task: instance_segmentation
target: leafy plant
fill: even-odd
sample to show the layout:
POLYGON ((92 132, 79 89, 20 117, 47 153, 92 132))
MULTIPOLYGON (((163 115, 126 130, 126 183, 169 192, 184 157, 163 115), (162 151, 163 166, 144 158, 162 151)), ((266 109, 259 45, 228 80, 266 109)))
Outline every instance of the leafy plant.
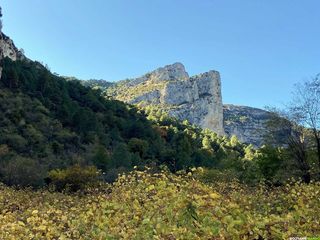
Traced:
POLYGON ((79 165, 75 165, 67 168, 68 169, 63 169, 51 170, 48 174, 49 179, 51 183, 55 186, 56 190, 60 191, 63 190, 69 190, 73 192, 75 191, 87 189, 85 188, 89 187, 93 187, 98 183, 100 174, 97 168, 93 166, 82 167, 79 165))

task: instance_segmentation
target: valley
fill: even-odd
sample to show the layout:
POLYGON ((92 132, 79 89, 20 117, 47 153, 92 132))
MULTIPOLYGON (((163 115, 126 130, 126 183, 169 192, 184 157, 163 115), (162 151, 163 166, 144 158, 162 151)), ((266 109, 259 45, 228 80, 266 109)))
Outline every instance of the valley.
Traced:
POLYGON ((311 237, 316 240, 320 234, 320 134, 319 130, 320 92, 319 75, 300 84, 294 96, 295 105, 279 110, 267 110, 224 103, 221 91, 223 82, 218 71, 213 70, 190 77, 182 63, 178 62, 161 67, 136 78, 110 82, 103 80, 83 80, 51 72, 47 65, 27 57, 2 30, 1 22, 0 39, 0 239, 167 239, 287 239, 295 237, 311 237))

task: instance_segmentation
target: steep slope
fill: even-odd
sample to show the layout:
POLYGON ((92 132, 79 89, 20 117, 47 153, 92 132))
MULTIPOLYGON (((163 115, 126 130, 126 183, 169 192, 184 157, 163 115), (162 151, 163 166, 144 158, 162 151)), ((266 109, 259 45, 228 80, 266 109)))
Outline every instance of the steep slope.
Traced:
POLYGON ((266 126, 267 122, 272 118, 272 114, 269 112, 261 109, 244 106, 239 106, 228 104, 224 104, 223 114, 224 116, 224 130, 228 136, 236 135, 241 142, 253 144, 255 146, 260 146, 264 143, 266 134, 268 133, 266 126))
MULTIPOLYGON (((109 181, 114 180, 119 172, 130 170, 135 166, 153 165, 152 166, 166 165, 170 170, 175 171, 195 166, 214 167, 239 166, 243 163, 239 160, 245 157, 245 145, 227 138, 221 138, 210 131, 204 131, 188 124, 184 124, 167 116, 161 112, 149 109, 146 117, 145 112, 117 100, 109 100, 103 97, 100 92, 84 86, 78 81, 64 78, 52 73, 38 62, 28 59, 19 52, 10 39, 2 35, 1 55, 0 104, 0 181, 12 185, 29 186, 42 186, 48 180, 48 172, 54 169, 67 168, 76 164, 81 166, 94 165, 104 173, 103 178, 109 181)), ((184 106, 192 107, 202 102, 213 107, 213 110, 203 109, 205 117, 217 107, 213 103, 221 104, 220 85, 218 72, 211 72, 190 78, 181 66, 179 72, 169 68, 148 75, 147 79, 156 84, 162 84, 166 87, 159 92, 163 103, 175 103, 178 109, 184 106), (187 99, 180 93, 181 87, 188 92, 187 99), (197 89, 198 96, 194 99, 192 89, 197 89)), ((136 79, 136 84, 125 82, 119 84, 131 84, 135 87, 144 82, 140 79, 136 79)), ((222 127, 222 117, 220 112, 218 126, 222 127)), ((220 104, 218 110, 222 109, 220 104)))
POLYGON ((105 90, 108 96, 132 104, 137 104, 143 106, 152 105, 166 112, 171 116, 176 118, 182 121, 187 120, 191 123, 203 128, 207 128, 221 135, 226 135, 230 137, 236 135, 241 142, 251 144, 258 147, 264 143, 264 139, 267 132, 266 128, 266 124, 272 115, 267 111, 260 109, 243 106, 238 106, 226 104, 222 106, 221 87, 220 75, 217 71, 211 71, 191 77, 190 77, 181 63, 176 63, 155 70, 138 78, 117 82, 113 84, 106 82, 99 82, 100 89, 105 90))
MULTIPOLYGON (((3 33, 1 32, 1 28, 0 30, 0 62, 3 58, 7 57, 14 61, 19 60, 26 59, 26 58, 21 51, 19 51, 10 38, 3 33)), ((0 65, 0 79, 1 77, 2 71, 2 67, 0 65)))
POLYGON ((155 105, 161 109, 169 113, 169 115, 177 118, 181 120, 187 120, 191 123, 199 126, 203 128, 207 128, 215 132, 220 135, 224 135, 223 122, 223 115, 220 74, 216 71, 210 71, 205 73, 190 77, 181 63, 174 63, 174 64, 159 68, 138 78, 121 81, 107 89, 108 95, 116 99, 133 104, 140 104, 144 106, 149 105, 155 105))
POLYGON ((146 159, 154 159, 158 156, 159 150, 165 144, 157 132, 143 114, 118 101, 109 101, 100 96, 99 92, 82 86, 78 81, 68 81, 51 73, 40 63, 29 60, 17 49, 10 38, 1 33, 0 38, 0 71, 1 75, 0 84, 0 180, 8 184, 31 185, 35 186, 42 185, 50 169, 63 168, 75 164, 87 165, 93 164, 106 173, 106 180, 116 177, 118 169, 130 168, 135 164, 146 164, 146 159), (135 150, 131 150, 128 145, 132 138, 131 145, 148 143, 143 156, 137 155, 135 150))
MULTIPOLYGON (((130 109, 123 103, 116 101, 108 101, 93 90, 84 87, 77 81, 67 81, 50 73, 47 69, 37 62, 27 61, 13 61, 5 57, 0 63, 3 69, 0 84, 0 98, 1 102, 0 123, 0 143, 1 153, 0 174, 6 182, 12 183, 9 177, 10 173, 11 164, 15 162, 16 171, 20 174, 25 164, 36 167, 32 172, 43 170, 44 176, 47 170, 64 167, 73 163, 86 164, 93 163, 103 170, 108 171, 121 167, 128 167, 132 165, 132 158, 127 145, 131 138, 139 139, 142 144, 148 142, 152 147, 157 146, 161 147, 160 137, 145 116, 134 109, 130 109), (122 156, 117 156, 116 151, 121 152, 122 156), (16 162, 22 162, 20 167, 16 162)), ((157 151, 154 149, 143 157, 154 159, 157 151)), ((143 159, 135 156, 135 160, 144 163, 143 159)))

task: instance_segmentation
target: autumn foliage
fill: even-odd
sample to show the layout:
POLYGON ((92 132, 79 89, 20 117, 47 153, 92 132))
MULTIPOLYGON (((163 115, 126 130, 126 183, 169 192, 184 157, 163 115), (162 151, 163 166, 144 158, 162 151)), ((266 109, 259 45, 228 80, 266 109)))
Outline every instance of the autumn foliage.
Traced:
POLYGON ((320 187, 319 183, 306 184, 298 182, 277 188, 269 189, 265 186, 250 188, 236 182, 228 183, 205 184, 197 179, 202 172, 202 168, 194 169, 188 173, 172 174, 164 170, 159 173, 153 173, 149 170, 141 171, 136 170, 128 174, 119 176, 118 180, 112 185, 106 185, 99 191, 94 190, 91 194, 66 194, 44 190, 21 190, 0 186, 0 239, 287 239, 292 236, 320 236, 320 201, 319 197, 320 187))

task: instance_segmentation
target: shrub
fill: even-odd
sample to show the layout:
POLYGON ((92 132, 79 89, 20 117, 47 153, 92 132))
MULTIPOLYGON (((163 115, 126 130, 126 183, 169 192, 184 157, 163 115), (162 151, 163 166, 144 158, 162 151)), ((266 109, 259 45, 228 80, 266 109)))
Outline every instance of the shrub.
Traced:
POLYGON ((200 168, 201 170, 202 171, 197 171, 194 173, 194 177, 195 177, 201 181, 208 184, 212 183, 233 181, 237 181, 239 178, 239 173, 232 169, 221 170, 217 169, 204 169, 200 168))
POLYGON ((82 167, 78 164, 72 166, 65 169, 61 169, 51 170, 48 175, 50 181, 54 186, 56 190, 60 191, 65 190, 75 192, 75 191, 84 190, 89 187, 95 186, 99 181, 100 172, 98 170, 95 166, 88 166, 82 167))
POLYGON ((134 153, 138 153, 141 158, 143 158, 146 154, 147 151, 149 147, 149 145, 147 141, 136 138, 131 138, 128 143, 129 150, 134 153))
POLYGON ((100 191, 87 195, 52 193, 45 190, 37 191, 32 191, 28 189, 18 190, 0 184, 0 239, 123 239, 182 239, 186 240, 203 239, 249 239, 293 239, 297 236, 303 236, 310 239, 316 239, 320 234, 320 200, 319 196, 320 184, 315 182, 308 184, 298 182, 275 188, 271 188, 261 184, 254 188, 234 182, 223 182, 214 186, 205 184, 193 178, 198 171, 202 172, 202 168, 193 169, 186 174, 174 175, 165 170, 155 173, 139 170, 119 176, 118 180, 109 189, 100 191))
POLYGON ((39 162, 33 159, 16 156, 7 161, 1 163, 0 168, 0 173, 2 177, 3 182, 9 185, 21 186, 23 187, 27 186, 38 187, 44 185, 44 174, 45 170, 44 167, 39 164, 39 162))

